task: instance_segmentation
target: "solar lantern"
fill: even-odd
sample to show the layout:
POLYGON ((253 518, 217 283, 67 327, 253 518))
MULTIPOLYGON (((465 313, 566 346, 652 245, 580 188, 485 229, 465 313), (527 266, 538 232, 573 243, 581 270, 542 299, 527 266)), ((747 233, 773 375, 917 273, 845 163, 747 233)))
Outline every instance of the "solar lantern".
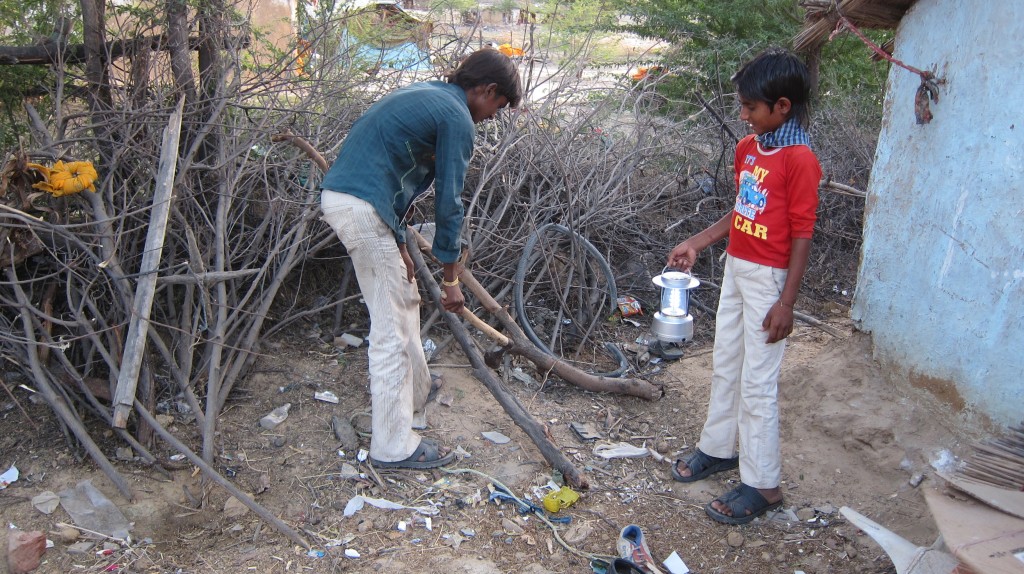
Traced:
POLYGON ((661 274, 653 278, 652 282, 661 288, 660 310, 654 314, 651 330, 658 340, 667 343, 678 343, 690 340, 693 336, 693 319, 689 312, 690 291, 700 285, 700 281, 688 273, 666 268, 661 274))

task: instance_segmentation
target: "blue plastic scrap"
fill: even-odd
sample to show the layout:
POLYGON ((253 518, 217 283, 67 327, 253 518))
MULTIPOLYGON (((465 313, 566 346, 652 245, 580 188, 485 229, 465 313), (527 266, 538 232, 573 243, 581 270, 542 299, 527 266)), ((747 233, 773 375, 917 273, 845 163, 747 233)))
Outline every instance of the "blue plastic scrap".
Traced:
POLYGON ((571 524, 571 516, 552 516, 542 507, 536 504, 526 500, 518 499, 501 487, 494 485, 495 490, 490 495, 488 500, 499 504, 503 501, 512 501, 516 506, 520 514, 536 513, 554 523, 567 524, 571 524))

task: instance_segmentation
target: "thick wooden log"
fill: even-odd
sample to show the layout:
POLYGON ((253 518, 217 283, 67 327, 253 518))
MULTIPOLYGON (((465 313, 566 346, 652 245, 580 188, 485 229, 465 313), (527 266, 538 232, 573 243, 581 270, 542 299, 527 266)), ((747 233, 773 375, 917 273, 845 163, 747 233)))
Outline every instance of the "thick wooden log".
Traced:
POLYGON ((474 344, 466 328, 455 314, 443 311, 440 289, 426 265, 420 250, 410 248, 409 252, 415 264, 417 276, 438 308, 442 310, 442 315, 460 344, 473 367, 474 376, 483 383, 516 424, 528 435, 551 466, 560 471, 569 485, 578 489, 588 489, 589 485, 585 475, 570 462, 556 445, 551 442, 544 428, 526 409, 515 396, 508 392, 495 374, 485 363, 482 355, 474 344))

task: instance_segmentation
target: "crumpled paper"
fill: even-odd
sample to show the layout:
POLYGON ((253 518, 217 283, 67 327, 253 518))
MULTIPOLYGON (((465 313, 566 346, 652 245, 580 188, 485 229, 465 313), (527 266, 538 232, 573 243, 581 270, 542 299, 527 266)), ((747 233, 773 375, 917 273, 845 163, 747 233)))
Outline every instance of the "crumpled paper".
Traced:
POLYGON ((0 474, 0 490, 4 489, 10 484, 18 480, 20 475, 19 471, 16 466, 12 465, 9 469, 2 474, 0 474))
POLYGON ((51 491, 45 491, 32 498, 32 505, 39 511, 48 515, 55 511, 60 502, 60 497, 51 491))
POLYGON ((616 443, 608 443, 595 445, 594 454, 605 459, 622 458, 640 458, 648 456, 650 451, 645 447, 638 447, 622 442, 616 443))

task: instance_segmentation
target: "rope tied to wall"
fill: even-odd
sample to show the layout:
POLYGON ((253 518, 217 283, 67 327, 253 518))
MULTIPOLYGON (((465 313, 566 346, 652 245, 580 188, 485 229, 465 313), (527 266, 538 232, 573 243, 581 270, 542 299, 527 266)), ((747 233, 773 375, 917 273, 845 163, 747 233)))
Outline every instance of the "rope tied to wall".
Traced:
POLYGON ((897 59, 872 41, 847 18, 840 14, 835 28, 829 37, 830 42, 836 35, 848 30, 854 34, 880 57, 921 77, 921 83, 915 92, 915 118, 917 124, 927 124, 934 118, 930 110, 930 102, 938 102, 939 98, 938 85, 946 83, 945 79, 936 77, 933 72, 916 68, 897 59))

